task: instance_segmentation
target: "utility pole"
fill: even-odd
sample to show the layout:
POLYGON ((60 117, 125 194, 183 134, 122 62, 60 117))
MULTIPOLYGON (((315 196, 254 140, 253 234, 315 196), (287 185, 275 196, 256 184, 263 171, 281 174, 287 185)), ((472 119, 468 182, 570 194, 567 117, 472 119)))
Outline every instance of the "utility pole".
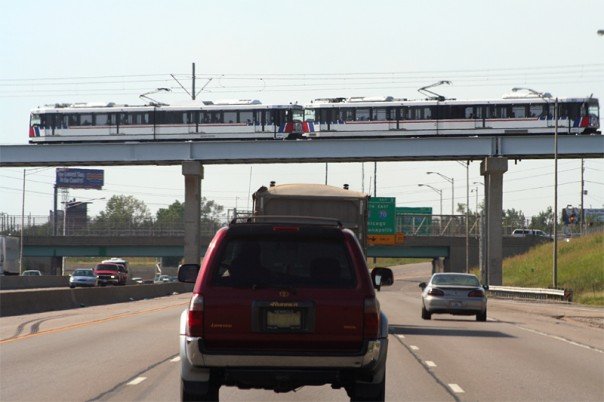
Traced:
POLYGON ((377 161, 375 161, 374 164, 374 197, 377 197, 377 161))
POLYGON ((195 85, 195 63, 192 63, 192 90, 191 94, 192 100, 195 100, 196 96, 195 85))
POLYGON ((584 187, 584 160, 585 159, 581 158, 581 184, 580 205, 580 231, 581 235, 584 235, 585 227, 584 201, 584 196, 585 192, 584 187))

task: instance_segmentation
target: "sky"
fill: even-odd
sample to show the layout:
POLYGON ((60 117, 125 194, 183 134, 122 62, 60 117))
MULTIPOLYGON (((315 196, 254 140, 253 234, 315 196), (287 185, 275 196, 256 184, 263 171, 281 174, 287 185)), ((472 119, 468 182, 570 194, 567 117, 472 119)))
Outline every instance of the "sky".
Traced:
MULTIPOLYGON (((528 87, 560 97, 604 97, 604 36, 597 36, 598 29, 604 29, 604 1, 598 0, 421 1, 290 0, 154 1, 0 1, 0 144, 27 144, 29 110, 39 105, 67 102, 111 102, 142 105, 139 95, 166 86, 172 91, 155 95, 155 99, 174 105, 191 99, 171 74, 187 89, 191 88, 191 63, 196 63, 198 99, 211 100, 252 98, 267 103, 307 102, 316 98, 334 96, 390 96, 414 99, 422 98, 416 89, 443 79, 453 84, 437 88, 440 94, 459 99, 495 99, 516 87, 528 87)), ((327 183, 373 194, 374 163, 335 163, 323 164, 206 165, 201 195, 229 209, 251 209, 250 194, 270 183, 327 183)), ((440 212, 440 194, 418 183, 442 189, 444 214, 451 213, 451 183, 427 171, 434 171, 454 179, 455 204, 466 202, 466 169, 456 161, 444 162, 381 162, 377 164, 377 196, 396 197, 397 206, 428 206, 440 212)), ((94 216, 103 209, 112 195, 131 195, 145 202, 152 213, 184 198, 184 182, 180 166, 106 167, 104 190, 69 190, 69 198, 91 202, 88 213, 94 216)), ((529 218, 554 204, 554 161, 510 161, 504 180, 503 208, 521 210, 529 218)), ((0 168, 0 214, 44 216, 52 209, 55 168, 27 168, 23 195, 23 168, 0 168)), ((581 160, 559 160, 558 206, 579 206, 581 160)), ((585 159, 585 208, 604 208, 604 159, 585 159)), ((470 210, 483 198, 478 160, 470 163, 470 210)))

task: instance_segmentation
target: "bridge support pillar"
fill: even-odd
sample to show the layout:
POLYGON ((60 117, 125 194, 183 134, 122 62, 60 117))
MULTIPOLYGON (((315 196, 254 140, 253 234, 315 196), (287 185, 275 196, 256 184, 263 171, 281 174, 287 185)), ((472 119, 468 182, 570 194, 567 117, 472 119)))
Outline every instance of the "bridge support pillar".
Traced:
POLYGON ((481 162, 480 169, 481 174, 484 178, 485 209, 486 229, 483 233, 486 238, 484 249, 486 256, 483 261, 484 266, 481 266, 481 280, 484 284, 493 285, 502 285, 502 226, 503 174, 508 170, 508 162, 507 158, 497 157, 489 157, 481 162))
POLYGON ((200 264, 201 260, 201 239, 200 235, 201 223, 201 181, 203 178, 203 167, 200 161, 184 161, 182 164, 182 171, 185 181, 184 223, 184 263, 189 263, 200 264))

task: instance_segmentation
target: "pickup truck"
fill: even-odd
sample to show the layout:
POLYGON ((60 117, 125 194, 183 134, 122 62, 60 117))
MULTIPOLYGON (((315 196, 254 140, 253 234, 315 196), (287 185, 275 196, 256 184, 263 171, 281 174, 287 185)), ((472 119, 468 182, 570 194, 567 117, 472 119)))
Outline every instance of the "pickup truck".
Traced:
POLYGON ((352 401, 385 401, 385 372, 388 341, 388 321, 376 297, 375 288, 393 284, 392 271, 387 268, 375 268, 370 274, 359 242, 352 231, 344 228, 335 220, 311 218, 258 216, 249 218, 242 222, 234 222, 218 231, 210 244, 202 265, 186 264, 179 268, 179 281, 195 283, 189 307, 182 313, 180 327, 181 397, 183 401, 218 401, 220 386, 234 386, 243 389, 253 388, 289 392, 302 386, 331 384, 332 388, 344 388, 352 401))
POLYGON ((94 272, 98 278, 98 282, 99 286, 114 285, 126 285, 128 278, 128 274, 126 269, 123 265, 114 263, 101 263, 96 265, 94 272))

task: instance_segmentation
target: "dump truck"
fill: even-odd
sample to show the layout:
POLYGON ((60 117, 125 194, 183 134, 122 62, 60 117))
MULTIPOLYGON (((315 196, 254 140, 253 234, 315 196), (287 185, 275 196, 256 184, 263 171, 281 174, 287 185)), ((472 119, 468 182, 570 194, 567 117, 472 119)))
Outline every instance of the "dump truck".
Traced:
POLYGON ((19 238, 7 236, 0 236, 0 275, 19 275, 20 273, 19 259, 20 251, 20 245, 19 238))
POLYGON ((262 186, 253 195, 253 215, 297 216, 309 216, 336 219, 345 227, 353 231, 359 240, 364 251, 367 247, 367 227, 369 195, 360 192, 349 190, 346 184, 342 188, 320 184, 287 184, 277 185, 272 181, 269 187, 262 186))

